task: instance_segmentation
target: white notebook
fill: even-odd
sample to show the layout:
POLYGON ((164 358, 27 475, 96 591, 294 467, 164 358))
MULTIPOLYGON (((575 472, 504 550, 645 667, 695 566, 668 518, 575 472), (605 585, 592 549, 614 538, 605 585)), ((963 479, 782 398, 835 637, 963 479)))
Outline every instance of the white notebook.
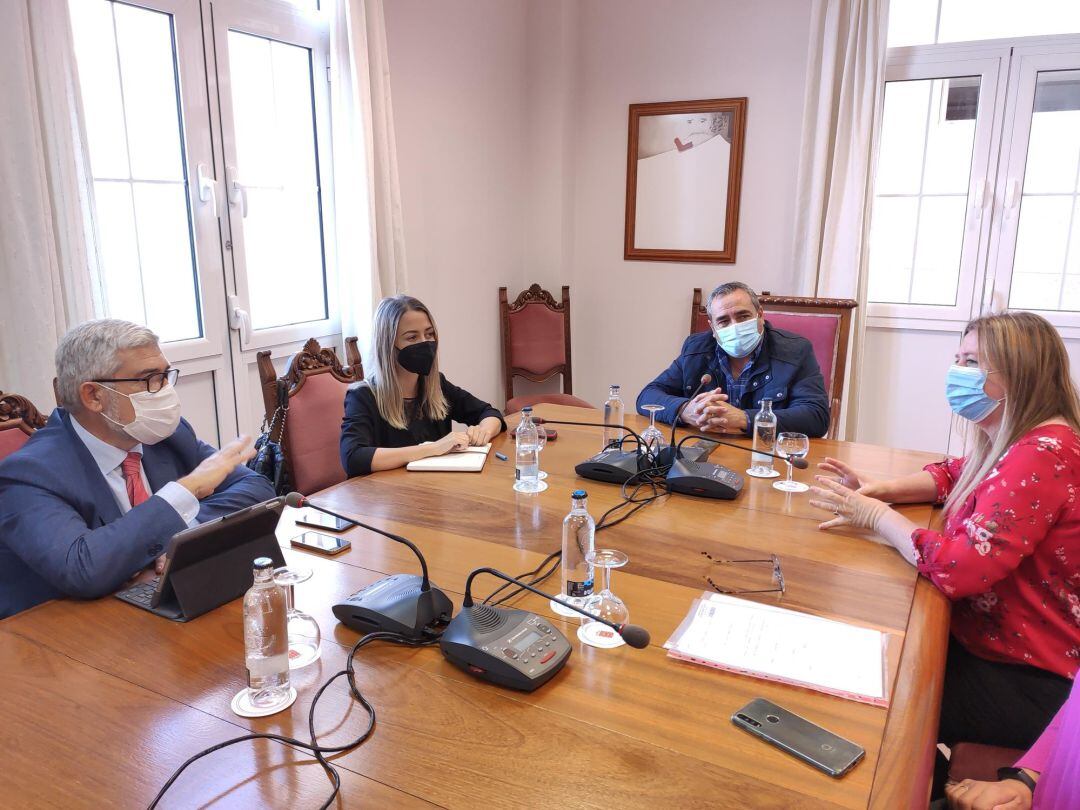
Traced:
POLYGON ((482 471, 492 445, 489 443, 482 446, 471 446, 464 450, 426 458, 410 462, 405 469, 411 471, 475 472, 482 471))

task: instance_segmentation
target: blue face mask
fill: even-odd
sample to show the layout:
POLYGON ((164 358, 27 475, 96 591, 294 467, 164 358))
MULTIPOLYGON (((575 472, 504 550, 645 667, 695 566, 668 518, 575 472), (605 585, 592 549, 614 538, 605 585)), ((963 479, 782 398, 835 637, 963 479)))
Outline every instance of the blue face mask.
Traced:
POLYGON ((761 341, 763 333, 759 331, 757 318, 738 323, 734 323, 722 328, 714 328, 715 338, 723 351, 731 357, 740 358, 745 357, 753 351, 761 341))
POLYGON ((980 422, 992 413, 1003 400, 996 400, 985 394, 984 387, 988 372, 982 369, 954 365, 949 368, 946 379, 946 396, 953 411, 960 416, 973 422, 980 422))

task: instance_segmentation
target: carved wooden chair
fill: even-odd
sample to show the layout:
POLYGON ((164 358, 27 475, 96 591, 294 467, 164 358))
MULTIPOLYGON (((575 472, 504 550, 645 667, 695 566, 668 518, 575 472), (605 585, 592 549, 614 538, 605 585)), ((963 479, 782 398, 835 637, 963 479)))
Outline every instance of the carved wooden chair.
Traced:
MULTIPOLYGON (((847 360, 852 314, 858 303, 851 299, 775 296, 766 291, 758 297, 769 323, 776 327, 802 335, 810 340, 823 375, 830 404, 830 425, 827 438, 836 438, 842 407, 842 399, 847 367, 847 360)), ((700 288, 694 288, 691 315, 691 333, 710 330, 710 321, 700 288)))
POLYGON ((47 418, 25 397, 0 391, 0 460, 13 453, 24 445, 36 430, 45 426, 47 418))
POLYGON ((339 445, 346 390, 350 385, 363 379, 363 369, 356 336, 345 339, 346 365, 342 365, 333 348, 324 348, 313 338, 308 340, 301 351, 293 356, 284 375, 279 378, 270 359, 271 351, 258 352, 257 362, 268 425, 272 422, 282 388, 287 396, 288 410, 284 424, 276 424, 272 438, 282 444, 290 477, 296 490, 307 495, 345 480, 346 475, 340 461, 339 445))
POLYGON ((504 390, 507 413, 513 413, 528 405, 548 403, 592 408, 592 404, 572 395, 572 382, 569 286, 562 286, 562 302, 556 302, 552 295, 537 284, 533 284, 509 304, 506 287, 499 287, 500 321, 503 351, 504 390), (561 373, 563 393, 537 394, 514 397, 513 377, 521 377, 538 383, 546 380, 561 373))

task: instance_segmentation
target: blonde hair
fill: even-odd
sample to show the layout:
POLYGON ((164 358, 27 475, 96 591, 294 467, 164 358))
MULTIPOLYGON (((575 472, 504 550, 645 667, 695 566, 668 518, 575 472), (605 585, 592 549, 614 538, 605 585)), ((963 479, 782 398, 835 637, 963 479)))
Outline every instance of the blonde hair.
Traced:
MULTIPOLYGON (((372 339, 373 360, 366 384, 372 389, 380 415, 395 428, 403 430, 407 428, 403 394, 396 373, 397 363, 395 353, 395 345, 401 319, 408 311, 418 311, 427 315, 438 339, 438 331, 433 317, 425 305, 417 299, 405 294, 386 298, 381 301, 374 316, 372 339)), ((421 402, 421 413, 425 418, 437 421, 448 417, 450 407, 442 391, 437 352, 430 373, 421 379, 419 394, 421 402)))
POLYGON ((1007 450, 1026 433, 1038 425, 1055 418, 1063 419, 1074 431, 1080 432, 1080 401, 1070 374, 1069 359, 1063 341, 1052 325, 1041 316, 1028 312, 1008 312, 980 317, 967 324, 964 335, 974 331, 978 333, 980 365, 995 372, 1005 391, 1001 424, 994 441, 973 422, 968 427, 972 450, 965 461, 961 475, 945 503, 946 515, 962 505, 979 483, 983 481, 1007 450))

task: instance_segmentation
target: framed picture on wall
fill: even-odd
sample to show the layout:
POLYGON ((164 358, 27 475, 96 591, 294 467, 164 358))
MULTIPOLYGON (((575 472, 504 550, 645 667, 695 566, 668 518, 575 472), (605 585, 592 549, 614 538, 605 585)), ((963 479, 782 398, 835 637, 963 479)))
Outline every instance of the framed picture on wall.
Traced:
POLYGON ((738 98, 639 104, 629 105, 629 124, 624 258, 628 260, 735 263, 747 103, 747 98, 738 98))

